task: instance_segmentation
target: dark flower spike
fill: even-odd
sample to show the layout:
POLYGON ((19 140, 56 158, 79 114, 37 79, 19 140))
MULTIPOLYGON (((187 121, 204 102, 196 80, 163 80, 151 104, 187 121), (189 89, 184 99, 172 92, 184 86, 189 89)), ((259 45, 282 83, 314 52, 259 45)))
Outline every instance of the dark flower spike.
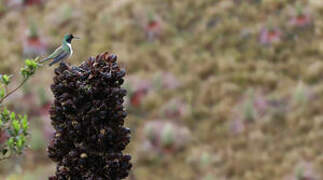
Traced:
POLYGON ((123 104, 123 98, 126 94, 126 90, 121 87, 126 73, 124 69, 121 69, 117 63, 117 56, 106 53, 102 53, 95 57, 91 57, 78 67, 70 67, 62 62, 55 70, 54 84, 51 87, 55 100, 51 108, 50 112, 52 124, 56 131, 48 146, 49 157, 57 163, 56 175, 49 178, 51 180, 60 180, 69 179, 73 180, 92 179, 119 180, 127 177, 132 166, 130 162, 132 156, 123 154, 122 152, 130 141, 130 130, 124 126, 124 119, 127 114, 124 109, 123 104))

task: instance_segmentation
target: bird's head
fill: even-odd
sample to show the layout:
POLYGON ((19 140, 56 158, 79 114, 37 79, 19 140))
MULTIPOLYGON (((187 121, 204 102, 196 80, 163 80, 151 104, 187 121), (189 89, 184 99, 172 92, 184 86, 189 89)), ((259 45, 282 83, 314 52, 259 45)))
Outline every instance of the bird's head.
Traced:
POLYGON ((70 42, 74 39, 81 39, 72 35, 74 34, 68 34, 64 36, 64 41, 69 42, 67 43, 72 43, 70 42))

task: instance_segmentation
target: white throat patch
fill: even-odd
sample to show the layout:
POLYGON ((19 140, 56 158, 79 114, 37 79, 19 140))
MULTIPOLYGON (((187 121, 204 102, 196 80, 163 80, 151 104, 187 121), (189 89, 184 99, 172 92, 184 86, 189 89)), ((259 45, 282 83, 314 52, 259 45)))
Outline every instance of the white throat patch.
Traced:
POLYGON ((70 54, 69 58, 72 56, 73 52, 72 47, 70 43, 67 43, 67 45, 68 45, 70 50, 70 54))

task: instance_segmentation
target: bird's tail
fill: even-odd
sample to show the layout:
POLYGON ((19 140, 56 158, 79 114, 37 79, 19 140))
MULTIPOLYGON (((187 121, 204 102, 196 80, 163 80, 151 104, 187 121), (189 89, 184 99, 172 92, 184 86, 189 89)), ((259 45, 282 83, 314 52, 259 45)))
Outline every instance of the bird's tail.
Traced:
POLYGON ((45 58, 39 61, 39 63, 42 63, 47 61, 51 58, 46 57, 48 58, 45 58))
POLYGON ((53 61, 48 65, 51 66, 57 63, 58 61, 57 60, 55 61, 56 60, 53 61))

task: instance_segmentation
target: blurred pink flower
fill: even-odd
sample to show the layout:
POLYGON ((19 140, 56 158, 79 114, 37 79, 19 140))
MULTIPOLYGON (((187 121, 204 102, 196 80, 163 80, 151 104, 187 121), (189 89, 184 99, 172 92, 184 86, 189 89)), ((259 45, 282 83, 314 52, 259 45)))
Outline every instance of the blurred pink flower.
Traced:
POLYGON ((172 90, 177 88, 180 87, 181 84, 176 77, 172 73, 168 72, 157 72, 153 80, 154 84, 154 88, 158 89, 165 89, 172 90))
POLYGON ((282 32, 277 28, 272 29, 264 28, 265 29, 261 30, 260 35, 260 43, 266 45, 272 44, 273 43, 277 43, 281 41, 282 32))
POLYGON ((266 97, 262 92, 251 89, 243 96, 241 100, 233 109, 232 117, 233 121, 230 121, 229 128, 229 132, 230 130, 233 134, 237 134, 243 132, 245 128, 246 123, 254 123, 260 120, 264 117, 268 117, 270 118, 274 116, 278 113, 284 113, 286 108, 286 105, 283 100, 271 100, 266 97))
POLYGON ((132 106, 137 107, 141 105, 141 102, 143 98, 147 93, 147 90, 145 89, 142 89, 138 90, 132 94, 130 101, 131 105, 134 105, 132 106))
POLYGON ((299 15, 291 17, 290 22, 291 25, 296 27, 300 27, 300 28, 308 26, 312 23, 312 19, 309 14, 299 14, 299 15))
POLYGON ((301 162, 297 164, 292 175, 288 176, 287 180, 317 180, 321 179, 319 175, 316 173, 315 172, 312 166, 309 162, 301 162))
POLYGON ((175 89, 179 87, 180 86, 180 82, 177 79, 172 73, 166 72, 167 73, 163 73, 163 88, 171 89, 175 89))
POLYGON ((229 125, 229 130, 232 134, 236 135, 242 133, 245 129, 245 125, 242 120, 238 119, 231 121, 229 125))
POLYGON ((23 45, 23 54, 26 56, 32 57, 37 56, 42 56, 46 54, 47 52, 47 44, 43 40, 38 37, 28 37, 24 40, 23 45))
POLYGON ((12 8, 13 7, 17 7, 15 8, 20 7, 21 7, 23 3, 23 1, 21 0, 5 0, 5 2, 6 6, 12 8))
POLYGON ((179 118, 189 113, 189 108, 188 104, 184 103, 182 100, 178 99, 172 99, 161 108, 161 112, 162 116, 166 117, 167 118, 179 118))
POLYGON ((160 36, 161 32, 161 22, 159 20, 155 19, 151 19, 151 21, 150 19, 146 25, 145 25, 144 29, 147 37, 149 41, 155 40, 156 39, 160 36))
POLYGON ((135 107, 139 107, 141 105, 142 101, 143 98, 147 95, 151 88, 152 87, 150 82, 148 81, 135 76, 132 76, 128 78, 128 79, 125 86, 129 93, 129 104, 135 107))
POLYGON ((20 8, 24 6, 38 5, 45 2, 45 0, 4 0, 5 3, 8 7, 13 8, 20 8))
POLYGON ((189 142, 190 138, 190 132, 188 128, 186 127, 180 126, 174 123, 169 120, 155 120, 149 122, 145 124, 144 129, 144 151, 148 152, 152 150, 161 153, 170 153, 178 151, 185 147, 188 142, 189 142))
POLYGON ((257 94, 255 97, 253 104, 254 102, 254 106, 257 111, 259 115, 264 115, 264 114, 268 108, 268 104, 269 106, 268 102, 265 97, 261 94, 257 94))
POLYGON ((44 0, 23 0, 24 5, 26 5, 27 6, 40 4, 44 2, 44 0))

